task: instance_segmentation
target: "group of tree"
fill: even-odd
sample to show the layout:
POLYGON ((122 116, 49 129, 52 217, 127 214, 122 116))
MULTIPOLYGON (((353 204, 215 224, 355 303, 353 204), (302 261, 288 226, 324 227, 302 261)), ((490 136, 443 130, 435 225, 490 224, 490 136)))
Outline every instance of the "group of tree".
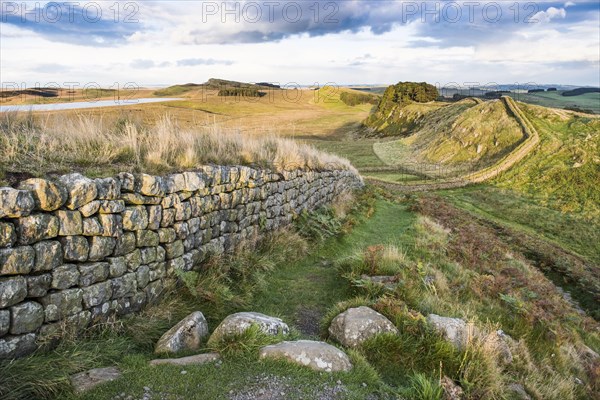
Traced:
POLYGON ((226 96, 247 97, 261 97, 265 95, 265 93, 260 91, 256 89, 248 88, 228 88, 219 90, 218 96, 226 96))
POLYGON ((382 101, 390 101, 397 104, 404 104, 412 102, 418 102, 423 103, 433 101, 437 99, 439 95, 437 88, 430 84, 423 82, 418 83, 414 82, 398 82, 400 83, 388 87, 384 93, 382 101))
POLYGON ((355 106, 361 104, 377 104, 379 100, 378 97, 371 94, 356 93, 350 92, 342 92, 340 95, 340 100, 347 105, 351 106, 355 106))

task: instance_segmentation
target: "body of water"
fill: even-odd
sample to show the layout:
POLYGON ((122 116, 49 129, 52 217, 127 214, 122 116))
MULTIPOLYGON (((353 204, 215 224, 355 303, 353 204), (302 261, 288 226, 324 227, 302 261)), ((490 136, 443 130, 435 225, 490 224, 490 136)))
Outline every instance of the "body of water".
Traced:
POLYGON ((142 104, 182 100, 179 98, 141 98, 139 99, 134 99, 117 101, 113 100, 101 100, 92 102, 90 101, 65 103, 43 104, 14 105, 0 106, 0 112, 6 112, 15 111, 19 112, 38 111, 53 111, 70 110, 96 108, 107 107, 116 107, 137 105, 142 104))

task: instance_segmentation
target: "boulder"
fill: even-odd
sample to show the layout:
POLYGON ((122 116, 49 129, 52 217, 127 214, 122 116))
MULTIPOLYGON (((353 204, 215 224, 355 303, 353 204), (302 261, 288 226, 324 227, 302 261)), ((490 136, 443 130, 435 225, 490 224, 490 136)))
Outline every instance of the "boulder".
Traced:
POLYGON ((45 211, 53 211, 59 209, 67 200, 67 192, 62 186, 46 179, 32 178, 19 183, 19 189, 24 190, 28 190, 32 193, 35 203, 37 209, 45 211))
POLYGON ((81 394, 103 383, 109 382, 118 379, 122 376, 121 372, 115 367, 109 367, 105 368, 101 368, 93 369, 73 375, 69 378, 76 394, 81 394))
POLYGON ((191 356, 179 358, 165 359, 158 359, 152 360, 148 363, 152 366, 159 365, 172 365, 179 366, 196 365, 200 365, 219 360, 221 356, 217 353, 206 353, 204 354, 199 354, 191 356))
POLYGON ((74 210, 94 200, 97 195, 97 187, 94 181, 78 173, 61 176, 59 180, 67 190, 68 198, 66 205, 68 209, 74 210))
POLYGON ((329 332, 330 336, 343 345, 347 347, 357 347, 365 341, 374 336, 383 333, 392 333, 397 334, 398 330, 386 317, 368 307, 363 306, 355 308, 351 308, 340 314, 334 318, 329 328, 329 332))
POLYGON ((224 337, 237 334, 241 334, 253 325, 257 325, 263 333, 274 336, 280 334, 285 334, 289 333, 289 327, 281 319, 254 312, 242 312, 230 315, 224 319, 221 323, 215 330, 211 336, 209 342, 214 342, 219 340, 224 337))
POLYGON ((337 348, 324 342, 305 340, 290 342, 287 341, 273 345, 266 346, 260 349, 259 356, 262 359, 267 358, 284 359, 300 365, 305 366, 317 371, 331 372, 348 371, 352 369, 352 364, 349 358, 344 352, 337 348))
POLYGON ((466 322, 458 318, 452 318, 439 316, 435 314, 428 314, 427 319, 428 323, 437 331, 441 334, 458 349, 462 349, 466 344, 469 335, 468 332, 468 326, 466 322))
POLYGON ((0 360, 5 359, 10 359, 22 357, 32 353, 37 349, 36 340, 36 335, 33 333, 29 333, 24 335, 10 336, 6 336, 0 339, 0 360))
POLYGON ((189 315, 168 331, 159 339, 155 348, 155 353, 175 353, 184 350, 195 350, 199 348, 202 340, 208 335, 208 325, 202 313, 197 311, 189 315))

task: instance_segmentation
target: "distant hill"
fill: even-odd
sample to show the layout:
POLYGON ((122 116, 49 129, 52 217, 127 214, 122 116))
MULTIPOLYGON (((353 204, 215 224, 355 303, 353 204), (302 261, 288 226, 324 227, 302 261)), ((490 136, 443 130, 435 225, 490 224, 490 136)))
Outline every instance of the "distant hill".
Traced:
POLYGON ((197 89, 203 88, 211 90, 215 90, 246 89, 257 90, 280 89, 279 85, 268 83, 269 82, 249 83, 215 78, 211 78, 206 82, 201 84, 189 83, 171 86, 154 92, 155 96, 169 96, 178 95, 197 89))
POLYGON ((562 96, 566 96, 568 97, 573 96, 577 96, 582 95, 588 93, 600 93, 600 88, 578 88, 576 89, 562 92, 562 96))

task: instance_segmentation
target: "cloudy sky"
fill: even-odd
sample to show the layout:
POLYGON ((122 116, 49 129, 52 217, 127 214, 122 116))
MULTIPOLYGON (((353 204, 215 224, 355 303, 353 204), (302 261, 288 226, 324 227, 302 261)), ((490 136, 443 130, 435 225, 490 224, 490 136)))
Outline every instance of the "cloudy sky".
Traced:
POLYGON ((1 0, 0 45, 0 79, 4 88, 14 83, 27 85, 57 83, 62 86, 98 83, 103 86, 133 82, 141 86, 205 81, 211 77, 254 82, 261 81, 308 84, 392 83, 403 80, 462 85, 498 83, 600 85, 600 1, 437 1, 317 0, 299 1, 130 1, 14 2, 1 0))

